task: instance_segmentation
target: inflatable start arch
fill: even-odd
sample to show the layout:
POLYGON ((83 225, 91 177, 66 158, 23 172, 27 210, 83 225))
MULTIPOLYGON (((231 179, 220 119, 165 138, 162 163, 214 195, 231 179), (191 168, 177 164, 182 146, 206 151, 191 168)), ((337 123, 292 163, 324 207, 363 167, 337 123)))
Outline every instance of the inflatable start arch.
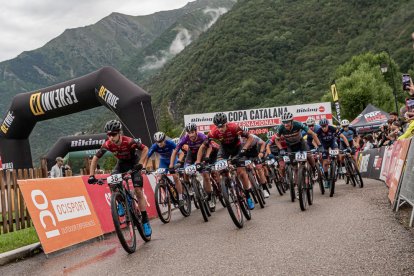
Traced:
POLYGON ((152 134, 157 131, 157 126, 152 108, 150 95, 141 88, 122 75, 112 67, 105 67, 97 71, 81 77, 32 92, 18 94, 14 97, 10 107, 0 127, 0 156, 4 167, 11 168, 32 168, 31 150, 28 138, 37 122, 67 115, 103 105, 116 113, 126 127, 124 129, 124 134, 143 139, 143 143, 152 144, 152 134))

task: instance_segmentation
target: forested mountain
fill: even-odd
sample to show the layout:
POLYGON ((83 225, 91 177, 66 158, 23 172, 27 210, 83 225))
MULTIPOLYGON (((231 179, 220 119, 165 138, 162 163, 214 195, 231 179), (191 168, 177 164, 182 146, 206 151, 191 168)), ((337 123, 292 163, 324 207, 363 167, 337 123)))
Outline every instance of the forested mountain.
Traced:
POLYGON ((152 92, 154 105, 160 109, 166 121, 182 122, 184 114, 223 110, 244 109, 251 107, 270 106, 319 101, 322 95, 328 91, 337 67, 351 59, 352 56, 370 51, 377 52, 387 50, 399 66, 402 73, 413 67, 413 54, 411 34, 414 30, 414 5, 409 0, 389 1, 384 0, 354 1, 325 1, 321 0, 299 1, 239 0, 230 12, 226 14, 207 32, 164 67, 160 73, 145 85, 146 90, 152 92), (170 118, 165 117, 165 112, 169 112, 170 118))

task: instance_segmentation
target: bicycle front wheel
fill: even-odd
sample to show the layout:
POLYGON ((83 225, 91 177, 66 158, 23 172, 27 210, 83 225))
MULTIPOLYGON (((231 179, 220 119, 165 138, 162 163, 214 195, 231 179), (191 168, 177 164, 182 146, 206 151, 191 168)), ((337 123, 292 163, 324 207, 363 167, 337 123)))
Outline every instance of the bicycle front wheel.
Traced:
POLYGON ((243 228, 243 216, 242 212, 238 198, 237 192, 234 186, 237 184, 232 185, 229 179, 225 177, 223 177, 221 182, 222 192, 223 197, 226 204, 226 207, 231 218, 234 224, 239 228, 243 228))
POLYGON ((334 197, 333 196, 335 190, 335 186, 336 178, 335 180, 336 168, 336 161, 332 160, 330 166, 330 197, 334 197))
POLYGON ((307 207, 308 202, 307 201, 306 182, 306 174, 305 169, 302 164, 301 166, 300 164, 298 171, 298 185, 299 201, 300 209, 303 211, 305 211, 307 207))
POLYGON ((155 203, 158 216, 163 223, 169 223, 171 219, 171 199, 170 194, 166 185, 159 183, 157 183, 157 184, 154 191, 155 195, 155 203))
POLYGON ((122 246, 126 252, 131 253, 135 252, 136 248, 136 236, 133 219, 127 204, 125 196, 118 192, 114 192, 111 196, 111 211, 115 229, 119 240, 122 246))
POLYGON ((256 179, 253 175, 254 172, 253 171, 249 171, 248 173, 248 177, 250 181, 252 188, 252 189, 256 203, 259 203, 260 207, 263 208, 264 208, 265 203, 264 199, 263 190, 261 186, 261 185, 258 184, 256 179))

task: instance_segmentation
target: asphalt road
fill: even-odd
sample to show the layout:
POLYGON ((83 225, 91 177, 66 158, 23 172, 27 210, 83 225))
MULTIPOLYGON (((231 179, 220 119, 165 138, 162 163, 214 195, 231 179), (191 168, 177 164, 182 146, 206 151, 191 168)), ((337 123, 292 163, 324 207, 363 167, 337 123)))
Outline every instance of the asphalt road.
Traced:
POLYGON ((355 188, 340 181, 334 197, 322 196, 316 187, 314 203, 305 213, 300 211, 298 202, 291 203, 287 195, 279 196, 274 189, 264 209, 257 207, 252 212, 253 220, 246 222, 244 229, 237 229, 231 220, 226 210, 219 206, 208 223, 203 222, 201 214, 197 209, 189 218, 183 218, 179 212, 174 213, 171 223, 164 225, 158 220, 152 221, 153 231, 153 240, 145 244, 139 239, 139 247, 136 253, 129 255, 121 248, 115 235, 108 236, 102 241, 94 241, 52 254, 47 257, 43 254, 12 264, 0 268, 0 275, 119 275, 123 274, 134 275, 414 275, 414 239, 413 232, 404 228, 397 220, 389 205, 387 197, 387 188, 380 181, 367 180, 363 189, 355 188))

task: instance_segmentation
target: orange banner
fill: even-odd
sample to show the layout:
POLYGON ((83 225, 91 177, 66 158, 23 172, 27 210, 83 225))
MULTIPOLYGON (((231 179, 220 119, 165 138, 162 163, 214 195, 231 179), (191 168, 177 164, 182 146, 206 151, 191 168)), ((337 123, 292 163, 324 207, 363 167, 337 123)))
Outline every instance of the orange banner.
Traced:
POLYGON ((81 177, 67 177, 65 178, 41 179, 19 180, 18 182, 32 220, 45 253, 49 253, 90 239, 99 236, 103 234, 101 227, 88 194, 85 188, 84 183, 81 177))

